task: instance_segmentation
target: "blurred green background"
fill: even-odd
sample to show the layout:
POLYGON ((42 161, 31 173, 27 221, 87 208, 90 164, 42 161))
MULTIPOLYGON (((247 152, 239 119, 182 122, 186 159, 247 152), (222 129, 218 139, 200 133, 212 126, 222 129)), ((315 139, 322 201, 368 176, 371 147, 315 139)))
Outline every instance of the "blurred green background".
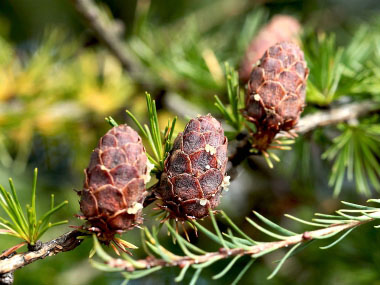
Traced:
MULTIPOLYGON (((350 38, 355 27, 380 18, 380 2, 376 0, 324 0, 290 1, 206 0, 168 1, 152 0, 132 1, 112 0, 96 1, 105 16, 113 16, 118 24, 113 27, 125 40, 126 46, 142 70, 142 76, 131 78, 121 65, 96 38, 75 9, 71 0, 0 0, 0 184, 6 186, 8 177, 12 177, 24 203, 30 196, 33 167, 39 167, 38 204, 41 211, 49 208, 50 193, 55 193, 57 201, 68 200, 70 204, 58 213, 59 218, 70 220, 69 225, 80 225, 73 214, 79 213, 78 195, 72 190, 81 188, 83 181, 83 170, 98 139, 109 127, 103 117, 111 115, 119 122, 131 123, 124 111, 129 108, 142 121, 146 120, 144 92, 149 91, 157 101, 160 119, 164 124, 170 116, 179 115, 178 131, 182 130, 188 116, 200 113, 217 113, 213 103, 213 94, 226 95, 223 70, 217 66, 211 70, 206 62, 215 58, 221 63, 227 61, 236 67, 254 33, 273 15, 283 13, 295 16, 305 26, 317 31, 336 32, 337 43, 344 44, 350 38)), ((325 149, 323 138, 319 139, 316 132, 317 139, 300 138, 292 151, 283 154, 282 161, 271 171, 261 159, 255 158, 239 168, 239 178, 233 182, 228 193, 224 195, 221 207, 248 233, 258 238, 261 234, 249 227, 244 219, 254 209, 267 217, 297 230, 299 226, 282 218, 285 212, 307 219, 315 212, 330 213, 339 208, 339 199, 361 203, 366 200, 355 192, 353 184, 347 183, 338 199, 332 198, 332 189, 327 185, 330 165, 319 157, 325 149)), ((317 246, 311 246, 288 261, 274 280, 266 281, 281 251, 257 260, 240 284, 380 284, 380 251, 376 250, 380 236, 369 224, 353 233, 343 242, 327 251, 319 250, 317 246)), ((15 273, 15 284, 120 284, 123 279, 118 273, 104 273, 91 267, 87 257, 92 244, 89 240, 75 250, 35 263, 15 273)), ((212 281, 210 276, 219 272, 226 262, 211 267, 204 272, 198 284, 230 284, 246 261, 243 257, 234 269, 222 280, 212 281)), ((178 271, 174 268, 161 271, 131 284, 173 284, 178 271)), ((45 241, 67 231, 68 226, 61 226, 50 231, 43 237, 45 241)), ((0 251, 17 243, 16 239, 0 236, 0 251)), ((139 228, 124 235, 127 240, 139 246, 139 228)), ((209 240, 201 236, 192 241, 211 250, 209 240)), ((172 247, 170 239, 163 233, 162 244, 172 247)), ((147 224, 154 222, 149 216, 152 211, 148 209, 146 213, 147 224)), ((137 256, 143 256, 143 252, 135 251, 137 256)))

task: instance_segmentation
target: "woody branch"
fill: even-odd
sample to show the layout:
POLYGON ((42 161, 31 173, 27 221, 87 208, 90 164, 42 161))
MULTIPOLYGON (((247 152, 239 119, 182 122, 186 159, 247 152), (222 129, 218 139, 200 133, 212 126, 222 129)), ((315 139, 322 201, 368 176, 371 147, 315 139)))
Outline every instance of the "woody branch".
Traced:
POLYGON ((53 240, 43 243, 39 248, 22 253, 11 256, 11 257, 0 260, 0 277, 4 274, 12 272, 25 266, 38 260, 55 255, 62 252, 70 251, 74 249, 81 244, 82 240, 77 238, 84 234, 79 231, 74 230, 66 233, 53 240))

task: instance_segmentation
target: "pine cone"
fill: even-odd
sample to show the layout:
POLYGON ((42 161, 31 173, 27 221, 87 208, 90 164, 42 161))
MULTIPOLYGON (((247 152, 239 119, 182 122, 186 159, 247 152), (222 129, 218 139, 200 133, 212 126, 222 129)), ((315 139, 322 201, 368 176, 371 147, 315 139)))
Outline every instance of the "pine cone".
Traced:
POLYGON ((100 232, 100 236, 106 241, 111 241, 115 233, 120 233, 130 229, 142 222, 142 205, 146 195, 145 184, 149 177, 148 160, 139 135, 133 129, 126 125, 120 125, 109 130, 100 140, 97 148, 93 151, 88 168, 85 169, 85 177, 84 188, 81 192, 81 196, 80 207, 81 211, 91 226, 100 232))
POLYGON ((296 44, 283 42, 270 47, 264 54, 260 61, 260 64, 252 70, 245 99, 245 111, 243 112, 247 120, 255 124, 257 128, 254 138, 254 147, 260 150, 265 150, 279 131, 288 131, 295 126, 304 107, 306 83, 309 71, 306 65, 303 53, 296 44))
POLYGON ((277 43, 285 41, 295 41, 301 30, 301 26, 297 19, 287 15, 275 15, 268 24, 264 26, 254 38, 249 45, 240 66, 239 73, 239 77, 242 83, 246 83, 249 79, 252 69, 255 66, 266 50, 277 43))
POLYGON ((179 220, 183 220, 195 218, 199 219, 208 215, 208 208, 213 209, 218 205, 222 189, 227 187, 229 183, 229 177, 225 175, 227 160, 227 146, 228 142, 221 125, 217 120, 210 115, 206 115, 190 120, 183 133, 179 134, 176 139, 172 150, 165 162, 165 169, 160 179, 160 186, 155 190, 158 197, 163 203, 161 207, 169 211, 170 217, 179 220))

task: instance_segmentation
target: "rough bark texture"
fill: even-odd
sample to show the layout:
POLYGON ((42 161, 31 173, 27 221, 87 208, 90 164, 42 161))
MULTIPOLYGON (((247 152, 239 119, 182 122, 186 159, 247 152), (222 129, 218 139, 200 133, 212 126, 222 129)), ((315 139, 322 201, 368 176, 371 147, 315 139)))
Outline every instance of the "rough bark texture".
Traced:
POLYGON ((34 250, 6 257, 0 261, 0 276, 6 276, 3 278, 11 278, 5 274, 12 272, 40 259, 55 255, 61 252, 70 251, 74 249, 82 243, 82 239, 77 239, 77 237, 83 235, 83 233, 79 231, 74 230, 64 234, 56 239, 41 244, 41 246, 38 250, 34 250))
POLYGON ((91 229, 99 232, 101 237, 107 241, 112 239, 115 233, 119 233, 132 228, 136 225, 142 222, 141 211, 143 202, 146 195, 145 182, 149 176, 147 164, 148 161, 140 137, 133 129, 126 125, 121 125, 110 129, 100 140, 97 148, 93 151, 89 165, 85 172, 85 179, 84 188, 81 192, 81 196, 80 207, 83 214, 91 226, 91 229))
POLYGON ((201 218, 208 215, 208 208, 214 209, 219 203, 220 196, 222 189, 228 186, 228 177, 225 176, 227 161, 227 139, 224 135, 223 129, 218 121, 210 115, 206 115, 190 120, 183 133, 179 134, 174 143, 173 149, 165 162, 165 170, 161 177, 159 186, 156 191, 158 198, 162 200, 162 207, 171 212, 171 218, 175 218, 181 220, 185 220, 189 218, 201 218))
POLYGON ((305 103, 305 98, 306 82, 309 71, 306 66, 303 53, 297 45, 289 42, 282 42, 271 47, 266 51, 260 61, 260 64, 253 69, 248 84, 245 100, 245 106, 244 115, 247 120, 255 124, 257 129, 254 135, 254 147, 260 150, 266 150, 276 134, 280 131, 288 131, 296 125, 305 103))
POLYGON ((278 15, 273 17, 269 23, 261 29, 251 42, 248 47, 245 55, 240 65, 239 73, 239 77, 242 82, 246 83, 249 79, 250 74, 253 68, 257 63, 267 49, 277 43, 285 41, 296 41, 299 34, 301 30, 301 26, 297 19, 287 15, 278 15))

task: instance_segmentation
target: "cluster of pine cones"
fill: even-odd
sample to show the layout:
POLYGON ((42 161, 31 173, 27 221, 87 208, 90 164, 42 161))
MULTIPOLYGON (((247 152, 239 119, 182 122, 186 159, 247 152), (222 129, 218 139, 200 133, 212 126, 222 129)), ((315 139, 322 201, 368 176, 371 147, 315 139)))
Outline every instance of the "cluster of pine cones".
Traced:
MULTIPOLYGON (((126 125, 121 125, 111 129, 100 140, 97 148, 93 151, 89 165, 85 170, 85 179, 84 188, 80 193, 81 197, 80 204, 81 211, 89 224, 88 230, 96 232, 103 242, 108 243, 113 240, 115 234, 128 230, 142 223, 142 211, 144 200, 147 195, 146 187, 151 169, 140 137, 133 129, 126 125)), ((169 217, 180 221, 203 218, 209 214, 209 209, 213 209, 219 204, 219 200, 222 190, 228 187, 229 179, 226 175, 227 155, 227 139, 220 123, 210 115, 206 115, 190 120, 184 131, 177 136, 172 149, 165 162, 165 167, 155 192, 157 199, 161 200, 160 208, 169 211, 169 217)))
MULTIPOLYGON (((240 69, 241 79, 248 81, 243 114, 248 121, 256 125, 256 132, 252 133, 254 148, 265 151, 279 131, 288 131, 295 126, 304 107, 306 82, 308 71, 303 53, 294 41, 301 28, 297 20, 287 16, 277 16, 265 27, 251 43, 240 69), (249 78, 246 71, 250 72, 249 78)), ((89 225, 86 229, 97 233, 103 242, 108 243, 113 240, 115 234, 128 230, 142 223, 142 212, 144 200, 147 195, 146 184, 150 177, 151 168, 141 138, 133 129, 126 125, 121 125, 111 129, 100 140, 97 148, 93 151, 89 165, 85 170, 85 183, 81 193, 80 208, 89 225)), ((206 217, 219 203, 222 190, 229 186, 229 178, 226 174, 228 140, 220 123, 210 115, 196 117, 189 121, 183 132, 179 133, 164 164, 164 171, 159 174, 159 181, 153 191, 160 203, 159 207, 169 212, 168 217, 180 221, 206 217)))

